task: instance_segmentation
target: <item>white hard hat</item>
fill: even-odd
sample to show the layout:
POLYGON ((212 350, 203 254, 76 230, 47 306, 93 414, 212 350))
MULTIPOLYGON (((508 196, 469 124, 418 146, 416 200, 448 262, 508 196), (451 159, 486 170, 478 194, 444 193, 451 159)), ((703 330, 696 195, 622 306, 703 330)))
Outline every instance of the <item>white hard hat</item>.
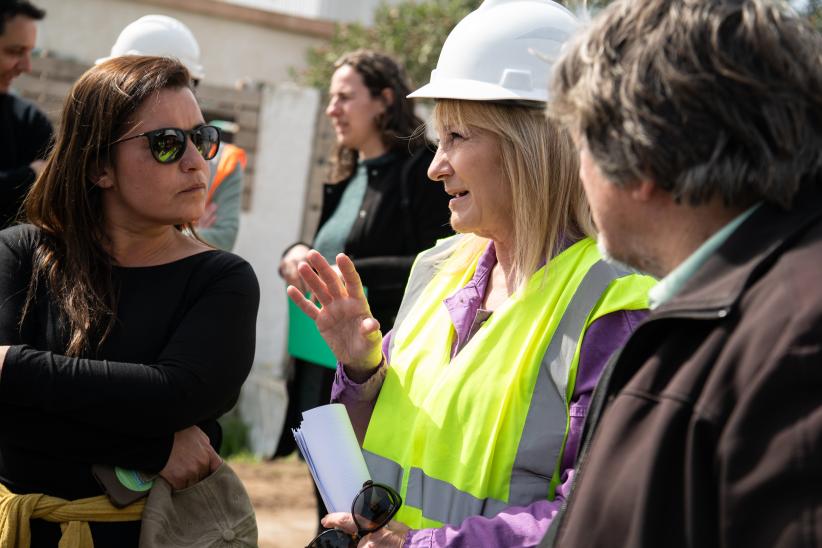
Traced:
POLYGON ((194 79, 202 79, 204 75, 202 66, 200 62, 200 47, 193 34, 187 26, 178 20, 164 15, 146 15, 127 25, 121 32, 111 50, 110 56, 98 59, 94 64, 99 64, 112 58, 127 55, 145 55, 169 57, 177 58, 188 70, 194 79))
POLYGON ((430 83, 411 93, 408 97, 474 100, 503 100, 547 102, 549 80, 553 62, 557 59, 564 45, 577 28, 578 22, 574 15, 564 7, 550 0, 485 0, 480 7, 460 21, 448 36, 444 44, 436 67, 431 74, 430 83))

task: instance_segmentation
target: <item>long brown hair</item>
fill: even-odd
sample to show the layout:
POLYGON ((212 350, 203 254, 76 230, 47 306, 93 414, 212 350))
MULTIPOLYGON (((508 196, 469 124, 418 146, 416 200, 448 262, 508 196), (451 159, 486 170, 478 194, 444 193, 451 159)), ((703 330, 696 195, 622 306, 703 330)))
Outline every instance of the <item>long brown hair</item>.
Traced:
POLYGON ((39 282, 44 281, 52 298, 56 303, 69 338, 66 355, 76 356, 98 350, 113 327, 117 302, 112 280, 112 258, 106 250, 107 238, 104 224, 101 191, 95 183, 102 170, 112 162, 112 143, 125 134, 135 112, 146 99, 165 89, 190 87, 190 76, 185 67, 174 59, 143 56, 125 56, 112 59, 89 69, 74 85, 65 102, 59 132, 44 170, 25 199, 24 207, 29 222, 40 229, 41 237, 34 254, 33 275, 23 316, 32 308, 39 282))
MULTIPOLYGON (((386 107, 386 111, 375 120, 376 127, 381 135, 382 142, 389 151, 401 149, 414 150, 426 144, 423 121, 415 115, 413 103, 407 96, 411 91, 404 70, 399 63, 387 55, 366 49, 360 49, 343 55, 334 65, 335 70, 347 65, 352 67, 361 77, 372 98, 379 97, 385 88, 393 90, 394 102, 386 107)), ((331 163, 331 181, 337 182, 350 177, 353 173, 357 163, 358 155, 357 151, 337 144, 332 154, 331 163)))

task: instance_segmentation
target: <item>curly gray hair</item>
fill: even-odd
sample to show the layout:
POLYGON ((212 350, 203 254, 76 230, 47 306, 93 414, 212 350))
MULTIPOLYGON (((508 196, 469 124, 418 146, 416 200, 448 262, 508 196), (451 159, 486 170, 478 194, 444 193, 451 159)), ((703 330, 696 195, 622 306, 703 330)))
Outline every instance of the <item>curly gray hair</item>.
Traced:
POLYGON ((743 206, 762 200, 788 207, 802 184, 817 184, 822 170, 822 37, 782 3, 770 0, 617 0, 601 13, 586 30, 571 43, 555 69, 549 114, 565 123, 579 139, 584 139, 602 173, 615 184, 622 185, 649 178, 679 200, 700 205, 719 192, 727 206, 743 206))

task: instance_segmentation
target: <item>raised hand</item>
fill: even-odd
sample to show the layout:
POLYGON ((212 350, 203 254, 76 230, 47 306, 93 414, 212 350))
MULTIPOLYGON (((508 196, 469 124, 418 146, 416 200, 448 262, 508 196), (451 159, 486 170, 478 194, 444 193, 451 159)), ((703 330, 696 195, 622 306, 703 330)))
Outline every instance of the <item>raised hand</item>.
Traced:
POLYGON ((363 291, 361 280, 350 258, 343 254, 336 255, 336 264, 339 275, 317 250, 310 250, 306 256, 306 261, 298 265, 298 272, 306 287, 320 304, 321 308, 306 298, 298 287, 290 285, 287 290, 289 296, 315 323, 321 334, 338 360, 346 366, 346 372, 355 382, 364 379, 382 361, 381 344, 382 337, 377 320, 373 317, 363 291))

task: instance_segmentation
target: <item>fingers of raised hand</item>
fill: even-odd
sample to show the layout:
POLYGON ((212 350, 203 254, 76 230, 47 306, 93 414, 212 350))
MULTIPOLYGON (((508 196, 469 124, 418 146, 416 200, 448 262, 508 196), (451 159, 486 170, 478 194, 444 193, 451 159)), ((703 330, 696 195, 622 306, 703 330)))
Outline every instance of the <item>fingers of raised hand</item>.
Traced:
POLYGON ((313 250, 308 253, 307 258, 308 262, 315 271, 321 280, 325 283, 328 293, 335 298, 342 298, 345 294, 345 289, 339 275, 334 270, 318 251, 313 250))
POLYGON ((380 323, 373 317, 370 316, 363 319, 360 326, 360 333, 370 341, 383 339, 380 332, 380 323))
POLYGON ((360 299, 365 300, 361 279, 351 259, 346 254, 338 254, 336 258, 336 265, 340 272, 349 296, 360 299))
POLYGON ((299 288, 291 285, 287 287, 287 296, 310 318, 316 321, 317 317, 319 314, 319 308, 310 300, 305 298, 303 291, 299 288))
POLYGON ((305 285, 312 295, 325 307, 333 300, 326 283, 319 277, 310 263, 302 262, 298 267, 298 271, 305 285))

